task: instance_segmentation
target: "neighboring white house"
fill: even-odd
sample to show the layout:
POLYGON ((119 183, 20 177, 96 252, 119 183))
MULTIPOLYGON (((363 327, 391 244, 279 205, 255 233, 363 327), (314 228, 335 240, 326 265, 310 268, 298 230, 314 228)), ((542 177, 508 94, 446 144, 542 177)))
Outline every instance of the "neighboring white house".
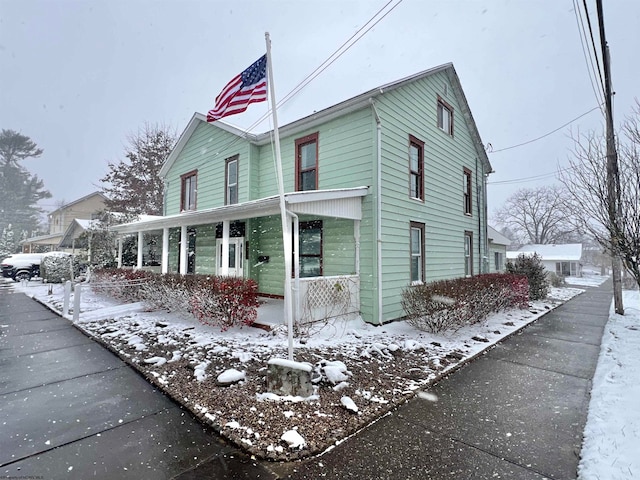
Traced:
POLYGON ((538 254, 541 258, 544 266, 546 270, 561 276, 580 276, 582 272, 582 244, 577 243, 575 244, 538 244, 526 245, 515 251, 511 251, 507 252, 507 259, 511 260, 515 259, 521 254, 529 255, 538 254))
POLYGON ((497 273, 505 271, 506 248, 512 243, 510 239, 505 236, 489 225, 487 234, 489 245, 489 271, 492 273, 497 273))

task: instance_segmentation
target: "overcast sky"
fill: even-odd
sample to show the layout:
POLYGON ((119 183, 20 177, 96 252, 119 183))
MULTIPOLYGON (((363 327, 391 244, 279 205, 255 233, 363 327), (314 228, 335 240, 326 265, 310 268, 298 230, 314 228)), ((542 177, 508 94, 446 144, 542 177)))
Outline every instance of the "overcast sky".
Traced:
MULTIPOLYGON (((59 200, 72 201, 99 188, 99 180, 107 171, 107 163, 122 159, 127 136, 146 122, 165 124, 181 132, 195 111, 206 113, 224 84, 265 52, 264 31, 271 33, 276 97, 281 99, 379 11, 389 0, 282 1, 142 0, 0 0, 0 128, 16 130, 30 137, 45 151, 41 158, 24 161, 24 166, 41 177, 54 197, 44 205, 51 210, 59 200)), ((444 63, 454 62, 483 141, 497 151, 541 136, 598 106, 581 44, 573 0, 521 0, 451 1, 404 0, 317 78, 278 111, 281 125, 383 84, 444 63)), ((558 166, 565 166, 571 144, 568 127, 526 146, 488 154, 495 171, 489 178, 489 215, 517 189, 551 183, 558 166)), ((629 113, 635 97, 640 97, 640 0, 605 1, 606 36, 611 50, 616 124, 629 113)), ((267 111, 267 102, 251 106, 246 113, 226 118, 231 123, 246 129, 267 111)), ((603 130, 604 118, 597 109, 570 125, 575 130, 603 130)), ((595 0, 587 0, 598 45, 595 0)), ((271 128, 266 121, 252 130, 255 134, 271 128)))

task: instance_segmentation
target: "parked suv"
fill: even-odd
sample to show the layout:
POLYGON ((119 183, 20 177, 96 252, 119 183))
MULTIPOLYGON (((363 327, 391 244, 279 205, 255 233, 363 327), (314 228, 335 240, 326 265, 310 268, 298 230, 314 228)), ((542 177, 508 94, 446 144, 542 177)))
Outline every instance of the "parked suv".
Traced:
POLYGON ((33 277, 39 276, 40 265, 43 255, 42 253, 34 253, 30 254, 14 254, 4 259, 0 265, 2 272, 2 277, 11 278, 15 281, 25 280, 29 280, 33 277))

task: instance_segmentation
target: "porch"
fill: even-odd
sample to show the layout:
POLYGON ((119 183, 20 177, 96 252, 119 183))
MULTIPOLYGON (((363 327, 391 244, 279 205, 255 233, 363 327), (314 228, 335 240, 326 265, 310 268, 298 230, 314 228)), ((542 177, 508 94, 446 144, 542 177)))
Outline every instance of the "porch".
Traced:
MULTIPOLYGON (((338 316, 358 315, 360 308, 360 222, 362 215, 362 199, 368 192, 367 186, 349 189, 297 192, 285 194, 287 215, 293 227, 291 234, 293 265, 292 272, 286 272, 278 196, 215 208, 150 219, 111 227, 118 235, 118 266, 123 267, 123 245, 128 244, 130 267, 153 270, 160 273, 201 274, 251 278, 258 283, 259 293, 271 297, 284 297, 285 274, 293 276, 290 294, 293 301, 294 318, 298 322, 305 323, 338 316)), ((259 308, 259 322, 268 324, 281 323, 284 316, 284 303, 275 301, 271 298, 259 308)))

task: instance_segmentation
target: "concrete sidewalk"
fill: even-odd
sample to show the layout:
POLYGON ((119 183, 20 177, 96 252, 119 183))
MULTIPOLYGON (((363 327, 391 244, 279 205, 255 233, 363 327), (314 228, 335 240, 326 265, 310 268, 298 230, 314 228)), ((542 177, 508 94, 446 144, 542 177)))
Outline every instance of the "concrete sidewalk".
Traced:
POLYGON ((543 317, 428 390, 439 398, 437 402, 416 398, 320 457, 302 462, 270 466, 280 478, 311 479, 321 478, 380 479, 543 479, 566 480, 575 478, 589 402, 591 383, 599 355, 602 333, 608 318, 612 295, 610 279, 601 287, 591 288, 543 317))
POLYGON ((0 289, 0 478, 83 479, 87 478, 122 479, 128 478, 143 479, 197 478, 204 470, 209 478, 274 478, 272 474, 226 443, 160 392, 110 352, 74 328, 72 324, 21 293, 14 294, 5 282, 0 289), (206 469, 193 470, 202 463, 206 463, 206 469))

